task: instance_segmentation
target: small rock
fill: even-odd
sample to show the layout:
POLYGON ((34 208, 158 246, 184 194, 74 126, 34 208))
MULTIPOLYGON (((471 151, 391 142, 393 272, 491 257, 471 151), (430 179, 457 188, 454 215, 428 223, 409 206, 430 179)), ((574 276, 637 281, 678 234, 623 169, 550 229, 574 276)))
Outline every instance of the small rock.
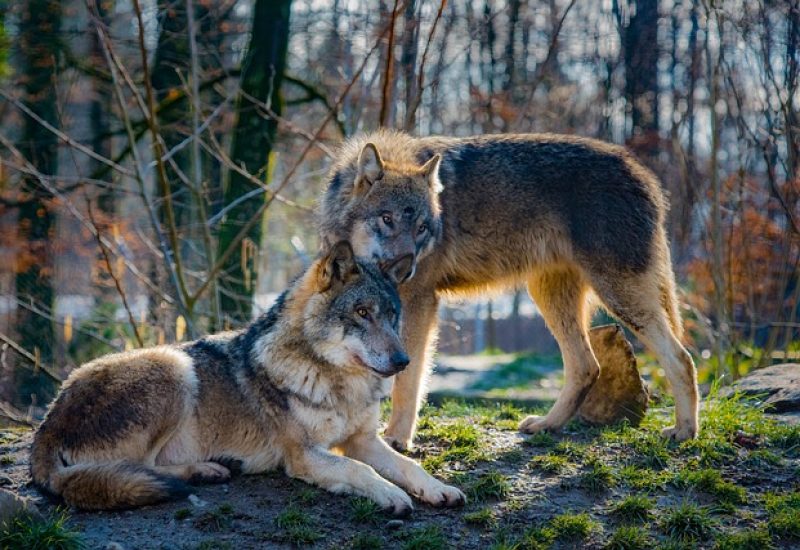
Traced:
POLYGON ((29 499, 20 496, 10 491, 4 489, 0 489, 0 524, 4 523, 21 514, 25 514, 38 519, 43 519, 42 515, 34 503, 29 499))
POLYGON ((598 425, 607 425, 626 419, 634 426, 639 425, 647 410, 649 399, 649 393, 638 371, 636 359, 631 345, 625 337, 624 332, 618 324, 591 328, 589 335, 591 345, 600 366, 600 376, 591 388, 578 411, 578 416, 588 423, 598 425))
POLYGON ((760 397, 764 399, 768 412, 787 413, 800 411, 800 364, 794 363, 786 363, 763 368, 753 371, 738 381, 729 389, 723 395, 738 391, 747 396, 760 397))
POLYGON ((194 494, 189 494, 188 499, 194 507, 202 508, 204 507, 208 504, 207 503, 194 494))
POLYGON ((404 526, 405 521, 398 519, 393 519, 386 522, 385 527, 390 530, 395 530, 400 528, 404 526))

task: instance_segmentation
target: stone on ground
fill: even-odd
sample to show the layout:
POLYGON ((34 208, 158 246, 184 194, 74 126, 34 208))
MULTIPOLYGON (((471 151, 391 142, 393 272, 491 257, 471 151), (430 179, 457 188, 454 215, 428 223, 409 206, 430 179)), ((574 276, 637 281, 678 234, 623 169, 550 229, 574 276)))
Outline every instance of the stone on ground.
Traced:
POLYGON ((800 364, 794 363, 786 363, 763 368, 753 371, 735 383, 731 388, 747 396, 758 397, 764 399, 768 412, 783 413, 800 412, 800 364))
POLYGON ((646 386, 639 373, 632 345, 627 340, 621 327, 616 324, 591 328, 589 335, 592 348, 600 366, 600 376, 590 390, 578 411, 579 418, 591 424, 600 425, 608 425, 625 419, 635 426, 639 424, 647 411, 649 396, 646 386))
POLYGON ((30 499, 22 497, 6 489, 0 489, 0 525, 5 523, 21 514, 26 514, 41 520, 41 514, 36 506, 30 499))

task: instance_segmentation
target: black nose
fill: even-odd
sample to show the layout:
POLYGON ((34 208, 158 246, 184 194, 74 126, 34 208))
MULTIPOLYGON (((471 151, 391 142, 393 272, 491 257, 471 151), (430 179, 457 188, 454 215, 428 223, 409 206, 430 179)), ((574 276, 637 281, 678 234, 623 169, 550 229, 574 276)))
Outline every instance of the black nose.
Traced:
POLYGON ((410 361, 409 357, 403 352, 395 352, 390 358, 390 362, 393 369, 399 372, 405 369, 409 365, 410 361))

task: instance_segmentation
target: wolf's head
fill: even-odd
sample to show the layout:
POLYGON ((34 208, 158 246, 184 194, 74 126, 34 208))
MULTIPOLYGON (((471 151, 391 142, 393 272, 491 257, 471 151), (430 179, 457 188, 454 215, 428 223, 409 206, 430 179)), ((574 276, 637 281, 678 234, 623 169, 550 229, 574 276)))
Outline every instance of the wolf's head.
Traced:
POLYGON ((384 160, 376 145, 367 142, 360 150, 355 165, 346 167, 334 172, 323 202, 321 225, 323 243, 346 238, 350 241, 358 258, 386 267, 402 260, 408 265, 407 271, 397 270, 398 283, 413 276, 417 261, 429 253, 441 233, 439 194, 441 187, 438 174, 441 156, 435 155, 423 165, 396 164, 384 160))
POLYGON ((400 339, 401 303, 395 287, 389 279, 397 277, 396 272, 409 269, 402 261, 391 264, 382 271, 376 265, 357 261, 349 242, 343 241, 332 246, 328 252, 314 263, 306 276, 305 286, 312 294, 305 303, 303 327, 304 335, 316 351, 332 364, 345 368, 359 368, 387 377, 402 371, 410 362, 400 339))

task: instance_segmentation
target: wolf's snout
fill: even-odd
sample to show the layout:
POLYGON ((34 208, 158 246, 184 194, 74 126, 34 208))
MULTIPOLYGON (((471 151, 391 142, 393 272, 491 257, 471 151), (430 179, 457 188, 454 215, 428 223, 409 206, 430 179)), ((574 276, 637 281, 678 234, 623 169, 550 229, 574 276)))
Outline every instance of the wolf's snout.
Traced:
POLYGON ((393 370, 397 372, 401 372, 407 367, 410 362, 410 360, 407 354, 401 351, 392 354, 390 358, 390 363, 393 370))
POLYGON ((379 263, 379 267, 383 273, 397 284, 404 282, 412 276, 415 268, 415 258, 414 254, 409 253, 404 255, 383 261, 379 263))

